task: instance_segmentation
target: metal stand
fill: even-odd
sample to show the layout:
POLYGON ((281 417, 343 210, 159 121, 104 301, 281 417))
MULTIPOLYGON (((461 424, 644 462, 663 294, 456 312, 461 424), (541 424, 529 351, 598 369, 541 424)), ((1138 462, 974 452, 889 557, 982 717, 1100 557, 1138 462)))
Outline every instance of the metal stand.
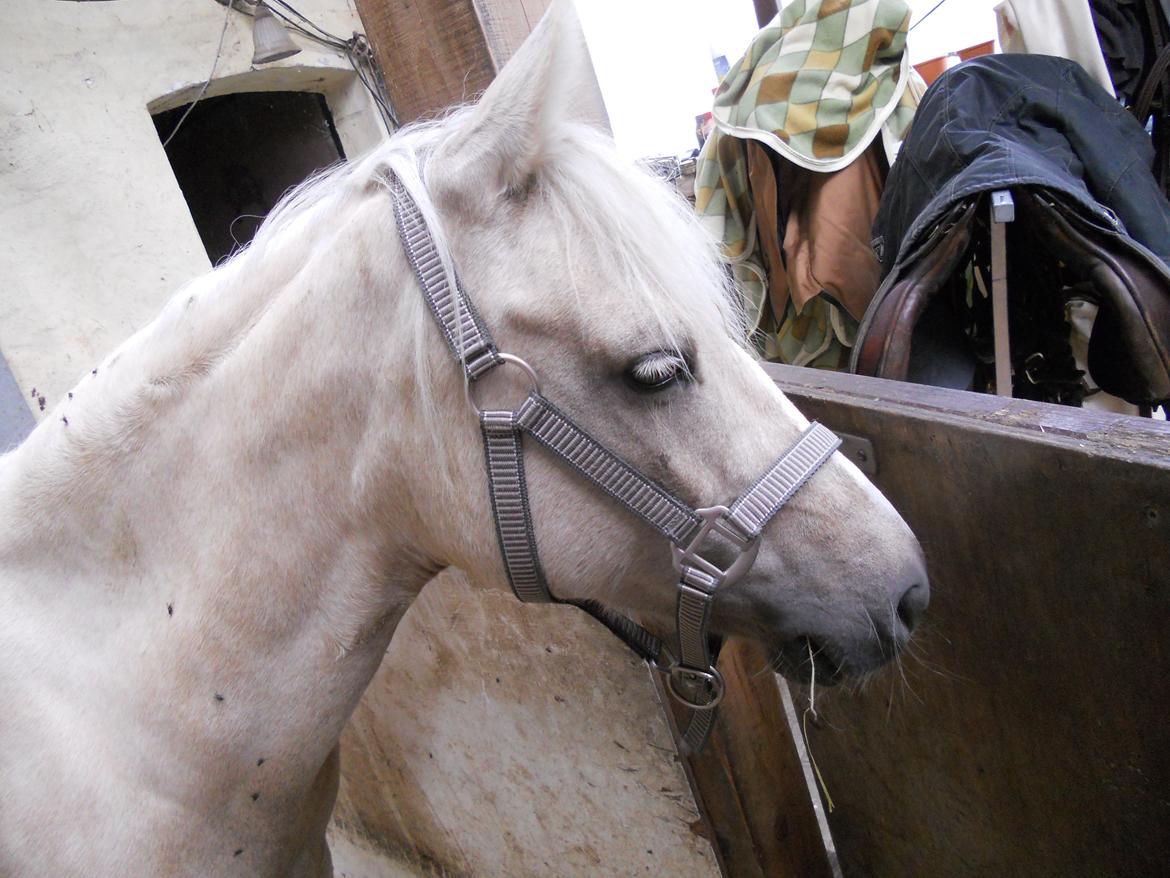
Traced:
POLYGON ((1013 397, 1010 345, 1008 326, 1006 232, 1005 224, 1015 220, 1015 208, 1011 193, 1007 190, 999 190, 991 194, 991 267, 996 393, 1001 396, 1013 397))

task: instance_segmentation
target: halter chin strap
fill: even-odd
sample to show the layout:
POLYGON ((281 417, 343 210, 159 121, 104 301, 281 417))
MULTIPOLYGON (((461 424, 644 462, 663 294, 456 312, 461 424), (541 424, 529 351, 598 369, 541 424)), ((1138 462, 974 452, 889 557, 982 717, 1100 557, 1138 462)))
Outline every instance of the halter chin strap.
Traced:
POLYGON ((392 174, 389 179, 396 220, 408 260, 440 330, 467 379, 469 401, 481 423, 493 516, 506 574, 514 592, 521 601, 571 603, 590 613, 644 659, 666 675, 667 690, 688 709, 682 737, 689 750, 700 750, 714 724, 716 709, 724 694, 724 682, 714 664, 718 649, 708 631, 716 590, 738 580, 753 566, 763 529, 805 482, 833 455, 841 440, 816 422, 748 489, 729 505, 694 509, 608 449, 542 395, 536 373, 522 359, 499 351, 457 278, 451 283, 420 209, 399 179, 392 174), (522 439, 526 435, 672 542, 673 564, 679 575, 676 612, 677 640, 673 651, 640 625, 594 600, 559 600, 552 595, 539 560, 525 478, 522 439), (515 411, 479 410, 474 404, 472 387, 483 374, 505 363, 524 370, 533 388, 515 411), (717 544, 718 563, 711 559, 711 544, 717 544))

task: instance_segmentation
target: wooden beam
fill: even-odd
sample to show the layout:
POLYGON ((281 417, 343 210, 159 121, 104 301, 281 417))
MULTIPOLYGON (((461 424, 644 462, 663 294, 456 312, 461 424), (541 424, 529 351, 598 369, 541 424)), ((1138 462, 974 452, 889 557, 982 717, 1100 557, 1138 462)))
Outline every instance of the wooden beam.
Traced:
MULTIPOLYGON (((797 741, 791 736, 777 677, 769 669, 768 651, 753 642, 730 639, 723 649, 717 665, 728 686, 718 721, 702 753, 685 759, 693 793, 706 825, 704 829, 716 849, 722 874, 731 878, 834 878, 836 860, 818 822, 816 792, 808 787, 797 741)), ((675 702, 662 691, 660 697, 675 725, 683 715, 675 702)))
POLYGON ((474 0, 481 22, 486 44, 497 72, 508 61, 539 21, 550 4, 552 0, 474 0))
POLYGON ((778 13, 778 5, 777 0, 753 0, 757 21, 761 28, 767 25, 778 13))
POLYGON ((495 76, 496 68, 474 0, 354 0, 376 58, 381 67, 395 112, 403 124, 425 117, 436 115, 448 107, 471 101, 485 90, 495 76))
MULTIPOLYGON (((382 70, 395 112, 403 125, 420 118, 438 116, 447 108, 475 100, 487 87, 539 22, 552 0, 355 0, 376 58, 382 70)), ((574 106, 601 127, 609 131, 609 122, 600 88, 595 77, 575 95, 574 106)))

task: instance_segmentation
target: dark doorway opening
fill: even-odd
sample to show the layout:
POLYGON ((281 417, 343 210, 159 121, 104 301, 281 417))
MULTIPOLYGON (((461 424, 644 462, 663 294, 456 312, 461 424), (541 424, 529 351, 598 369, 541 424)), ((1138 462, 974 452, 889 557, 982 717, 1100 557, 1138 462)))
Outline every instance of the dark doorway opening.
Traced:
MULTIPOLYGON (((165 149, 209 257, 215 265, 251 240, 261 222, 284 192, 316 171, 345 158, 324 96, 313 92, 259 92, 233 94, 200 100, 165 149)), ((190 104, 152 116, 161 141, 165 142, 190 104)))

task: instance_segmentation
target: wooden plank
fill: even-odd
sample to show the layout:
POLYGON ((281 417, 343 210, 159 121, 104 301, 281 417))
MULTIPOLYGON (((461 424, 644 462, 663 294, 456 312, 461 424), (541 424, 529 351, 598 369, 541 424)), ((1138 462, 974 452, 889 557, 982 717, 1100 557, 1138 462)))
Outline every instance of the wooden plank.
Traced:
POLYGON ((1170 458, 1170 422, 1128 416, 1111 412, 1075 408, 966 392, 909 383, 766 363, 762 367, 793 400, 803 400, 878 415, 930 420, 957 427, 996 431, 1021 438, 1033 438, 1098 455, 1136 463, 1163 464, 1170 458))
POLYGON ((1170 857, 1170 723, 1170 650, 1166 648, 1170 600, 1170 426, 1163 422, 771 365, 767 370, 803 411, 835 429, 868 437, 876 449, 879 485, 922 539, 932 572, 933 604, 901 671, 887 671, 858 692, 822 693, 817 702, 823 722, 810 729, 812 749, 838 808, 829 818, 845 874, 877 876, 932 875, 1161 875, 1170 857))
POLYGON ((511 57, 536 25, 552 0, 474 0, 480 19, 487 46, 497 73, 511 57))
POLYGON ((777 14, 779 5, 777 0, 753 0, 757 21, 761 29, 772 20, 777 14))
POLYGON ((422 117, 433 116, 451 106, 468 102, 484 91, 494 77, 496 70, 474 0, 354 0, 378 62, 382 69, 394 109, 403 125, 422 117))
MULTIPOLYGON (((728 686, 719 719, 702 754, 686 758, 697 804, 705 817, 717 849, 723 875, 738 878, 831 878, 833 873, 803 771, 797 745, 789 733, 777 680, 769 668, 767 651, 756 643, 732 639, 724 646, 717 664, 728 686)), ((676 702, 663 696, 676 723, 682 717, 676 702)))

